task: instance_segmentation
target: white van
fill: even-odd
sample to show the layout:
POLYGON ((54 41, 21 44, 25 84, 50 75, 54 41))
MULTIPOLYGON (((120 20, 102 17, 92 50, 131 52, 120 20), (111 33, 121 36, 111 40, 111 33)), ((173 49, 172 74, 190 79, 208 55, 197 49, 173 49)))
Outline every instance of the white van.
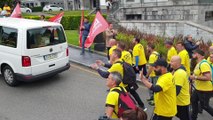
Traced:
POLYGON ((2 75, 5 81, 8 85, 13 86, 17 85, 18 81, 31 81, 50 76, 54 75, 63 71, 68 70, 70 66, 69 61, 68 54, 69 56, 68 46, 62 25, 57 23, 34 20, 15 18, 0 18, 0 67, 2 75))

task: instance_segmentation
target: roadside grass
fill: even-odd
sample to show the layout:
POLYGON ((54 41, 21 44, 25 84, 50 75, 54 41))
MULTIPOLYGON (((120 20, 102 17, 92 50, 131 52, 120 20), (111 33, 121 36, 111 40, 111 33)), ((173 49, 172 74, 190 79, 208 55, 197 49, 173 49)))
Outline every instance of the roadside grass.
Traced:
MULTIPOLYGON (((64 16, 71 15, 81 15, 82 10, 81 12, 81 10, 76 10, 78 11, 64 11, 64 16)), ((53 15, 55 15, 61 12, 62 11, 54 11, 52 12, 45 12, 45 13, 53 15)), ((88 15, 89 11, 88 10, 84 10, 84 14, 87 15, 88 15)))
POLYGON ((78 30, 65 30, 65 32, 67 39, 68 44, 75 45, 75 46, 79 46, 79 37, 78 30))

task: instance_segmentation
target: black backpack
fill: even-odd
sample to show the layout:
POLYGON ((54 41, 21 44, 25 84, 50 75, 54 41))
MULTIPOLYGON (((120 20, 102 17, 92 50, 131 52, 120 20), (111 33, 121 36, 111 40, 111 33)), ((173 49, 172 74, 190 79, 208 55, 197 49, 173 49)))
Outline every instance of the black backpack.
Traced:
POLYGON ((125 84, 127 84, 130 89, 135 89, 135 91, 138 87, 136 83, 136 74, 132 66, 128 63, 124 61, 121 62, 121 61, 116 62, 122 64, 123 68, 123 78, 122 82, 125 84))
POLYGON ((135 100, 133 99, 129 93, 124 91, 124 88, 120 87, 121 90, 117 89, 113 89, 112 91, 114 91, 118 93, 119 93, 118 104, 118 112, 117 114, 114 110, 113 112, 120 118, 123 112, 126 110, 133 109, 134 111, 137 107, 135 100))

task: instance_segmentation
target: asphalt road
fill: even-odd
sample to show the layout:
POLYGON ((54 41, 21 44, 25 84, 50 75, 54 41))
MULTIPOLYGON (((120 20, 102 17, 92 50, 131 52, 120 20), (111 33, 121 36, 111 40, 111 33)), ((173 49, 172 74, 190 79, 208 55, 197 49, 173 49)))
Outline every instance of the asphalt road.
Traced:
MULTIPOLYGON (((104 113, 104 104, 107 93, 107 88, 105 85, 105 79, 103 79, 95 72, 87 68, 82 67, 75 64, 71 64, 71 68, 67 71, 60 74, 47 79, 29 83, 23 83, 17 87, 10 87, 5 84, 2 77, 0 75, 0 120, 97 120, 98 117, 104 113)), ((147 90, 144 86, 140 85, 138 92, 144 101, 147 97, 148 99, 148 94, 147 90)), ((199 120, 212 120, 211 116, 205 113, 199 116, 199 120)), ((150 117, 151 113, 152 115, 153 107, 146 105, 148 108, 147 112, 150 117)))

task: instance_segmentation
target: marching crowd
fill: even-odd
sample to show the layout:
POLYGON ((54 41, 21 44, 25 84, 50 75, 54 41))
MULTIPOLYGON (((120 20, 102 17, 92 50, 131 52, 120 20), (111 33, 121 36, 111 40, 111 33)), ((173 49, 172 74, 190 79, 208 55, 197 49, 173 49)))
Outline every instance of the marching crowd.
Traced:
MULTIPOLYGON (((131 65, 134 70, 135 74, 139 74, 140 80, 150 91, 150 96, 147 100, 150 105, 154 106, 154 113, 151 120, 171 120, 175 116, 182 120, 196 120, 198 115, 198 108, 205 110, 213 117, 213 108, 209 105, 209 101, 213 94, 212 70, 213 60, 213 45, 209 49, 210 54, 207 60, 205 58, 205 52, 200 49, 199 48, 200 41, 194 44, 192 41, 192 36, 188 35, 186 41, 178 41, 174 46, 173 41, 167 40, 165 42, 165 46, 168 50, 167 55, 165 60, 155 49, 155 44, 150 44, 143 46, 140 42, 140 38, 135 38, 132 40, 133 48, 131 52, 130 52, 125 49, 125 45, 122 41, 117 42, 114 36, 117 32, 112 27, 112 23, 105 33, 107 36, 106 44, 107 46, 109 63, 105 63, 98 59, 91 67, 96 70, 102 77, 107 79, 106 85, 109 89, 109 92, 106 98, 106 108, 105 113, 108 118, 124 120, 146 120, 147 118, 146 111, 147 109, 137 92, 138 87, 136 82, 133 84, 128 84, 123 81, 126 76, 125 71, 124 63, 131 65), (128 93, 134 98, 133 100, 137 102, 138 107, 130 109, 120 113, 121 105, 120 101, 122 92, 128 93), (196 59, 197 64, 191 72, 191 59, 196 59), (145 48, 149 54, 148 60, 146 59, 145 48), (109 68, 107 71, 101 69, 102 66, 109 68), (192 106, 192 110, 190 109, 190 105, 192 106)), ((130 99, 125 102, 132 101, 130 99)))

